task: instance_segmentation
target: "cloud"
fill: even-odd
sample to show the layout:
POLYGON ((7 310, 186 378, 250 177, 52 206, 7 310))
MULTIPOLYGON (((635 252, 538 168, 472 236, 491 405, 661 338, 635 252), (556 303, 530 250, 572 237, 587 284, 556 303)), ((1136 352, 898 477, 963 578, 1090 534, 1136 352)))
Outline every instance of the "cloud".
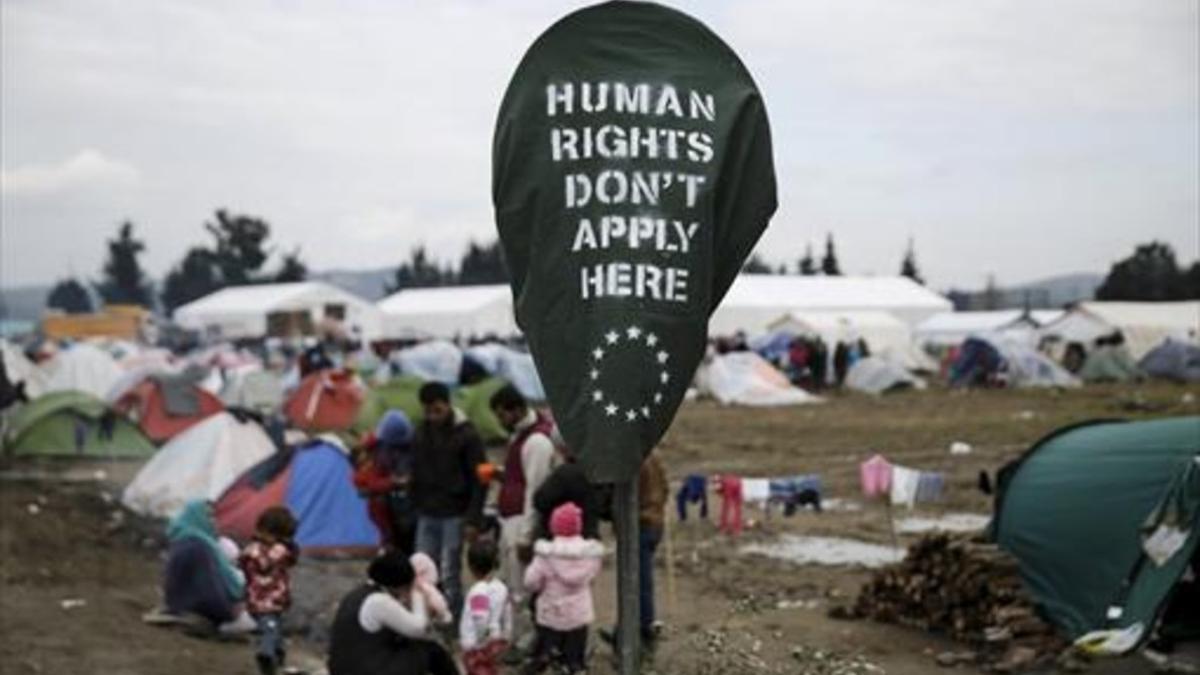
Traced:
POLYGON ((93 149, 85 149, 59 163, 36 165, 32 164, 9 169, 0 170, 0 187, 6 198, 55 196, 69 192, 135 188, 141 181, 140 172, 131 164, 108 157, 101 152, 93 149))

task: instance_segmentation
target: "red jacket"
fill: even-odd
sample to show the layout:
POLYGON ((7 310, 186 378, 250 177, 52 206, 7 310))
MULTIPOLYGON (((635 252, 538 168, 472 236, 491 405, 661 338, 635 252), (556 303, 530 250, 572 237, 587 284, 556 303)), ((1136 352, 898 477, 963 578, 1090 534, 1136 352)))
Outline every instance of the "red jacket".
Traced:
POLYGON ((256 538, 242 550, 239 556, 239 564, 246 576, 247 610, 253 615, 281 613, 287 609, 291 602, 289 569, 297 562, 297 550, 294 543, 268 543, 256 538))

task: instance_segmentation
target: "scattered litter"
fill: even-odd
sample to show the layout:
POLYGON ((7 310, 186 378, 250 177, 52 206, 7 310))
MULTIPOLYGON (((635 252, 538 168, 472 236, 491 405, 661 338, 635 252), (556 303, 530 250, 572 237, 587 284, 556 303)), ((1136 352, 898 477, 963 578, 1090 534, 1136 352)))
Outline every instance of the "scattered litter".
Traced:
POLYGON ((839 498, 831 498, 822 501, 822 506, 825 511, 836 512, 860 512, 862 509, 862 504, 857 501, 839 498))
POLYGON ((30 515, 35 516, 39 515, 42 509, 35 503, 29 503, 27 506, 27 511, 30 515))
POLYGON ((856 540, 831 537, 818 537, 783 534, 776 543, 762 544, 750 544, 742 547, 739 553, 761 555, 800 564, 837 565, 860 565, 873 568, 900 561, 905 555, 904 549, 878 545, 856 540))
POLYGON ((974 448, 966 442, 956 441, 951 443, 949 448, 950 454, 958 456, 971 454, 974 448))
POLYGON ((108 476, 107 472, 103 470, 96 470, 93 474, 93 479, 98 482, 102 482, 107 480, 108 476))
POLYGON ((905 534, 935 532, 972 532, 984 529, 990 521, 990 517, 985 515, 968 513, 951 513, 938 518, 909 517, 896 520, 897 531, 905 534))
POLYGON ((849 655, 827 650, 805 646, 797 646, 792 651, 792 657, 799 665, 801 675, 867 675, 882 674, 886 672, 883 668, 869 661, 861 655, 849 655))
POLYGON ((820 604, 819 600, 811 599, 809 600, 781 600, 776 603, 776 609, 783 610, 800 609, 809 610, 813 610, 818 608, 820 604))
POLYGON ((1194 394, 1190 392, 1187 392, 1182 395, 1181 399, 1181 403, 1185 405, 1189 405, 1195 402, 1196 398, 1194 394))
POLYGON ((87 603, 85 599, 72 598, 70 599, 65 599, 60 602, 60 605, 63 610, 70 610, 85 607, 87 603))
POLYGON ((1037 415, 1034 411, 1030 410, 1023 410, 1018 413, 1014 414, 1014 418, 1022 420, 1031 420, 1035 419, 1037 415))
POLYGON ((102 491, 99 495, 100 499, 107 505, 113 504, 115 500, 114 496, 110 493, 106 491, 102 491))

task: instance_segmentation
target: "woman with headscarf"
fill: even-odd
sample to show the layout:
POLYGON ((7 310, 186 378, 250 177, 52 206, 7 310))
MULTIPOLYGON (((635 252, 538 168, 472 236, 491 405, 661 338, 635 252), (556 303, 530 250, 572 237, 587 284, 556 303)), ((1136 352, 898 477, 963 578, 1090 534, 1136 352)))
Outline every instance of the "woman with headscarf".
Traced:
POLYGON ((412 455, 410 445, 412 437, 412 426, 407 416, 399 410, 389 410, 380 420, 374 432, 367 437, 356 465, 354 481, 359 493, 368 500, 369 513, 380 531, 385 544, 410 553, 414 551, 416 520, 408 490, 412 467, 412 455))
POLYGON ((174 615, 197 615, 222 628, 235 628, 243 617, 244 577, 223 549, 217 537, 210 503, 200 500, 191 500, 168 525, 167 532, 169 543, 163 590, 167 612, 174 615))

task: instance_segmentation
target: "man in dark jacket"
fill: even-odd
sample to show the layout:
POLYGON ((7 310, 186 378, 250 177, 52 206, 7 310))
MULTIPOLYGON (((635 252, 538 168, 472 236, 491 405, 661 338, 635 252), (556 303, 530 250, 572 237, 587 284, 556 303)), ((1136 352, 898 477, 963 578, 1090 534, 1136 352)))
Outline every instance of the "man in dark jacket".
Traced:
POLYGON ((583 537, 591 539, 599 539, 599 508, 596 492, 583 469, 576 461, 574 454, 555 433, 553 437, 555 447, 561 463, 554 469, 534 495, 533 503, 538 515, 536 539, 550 539, 549 518, 555 508, 568 502, 573 502, 583 510, 583 537))
POLYGON ((417 550, 430 556, 438 565, 448 603, 457 618, 462 606, 461 563, 464 532, 470 539, 478 531, 485 491, 477 476, 477 467, 484 462, 484 450, 480 436, 463 413, 451 406, 448 387, 440 383, 428 383, 421 388, 419 395, 424 411, 424 419, 417 429, 413 440, 412 497, 417 515, 417 550))

